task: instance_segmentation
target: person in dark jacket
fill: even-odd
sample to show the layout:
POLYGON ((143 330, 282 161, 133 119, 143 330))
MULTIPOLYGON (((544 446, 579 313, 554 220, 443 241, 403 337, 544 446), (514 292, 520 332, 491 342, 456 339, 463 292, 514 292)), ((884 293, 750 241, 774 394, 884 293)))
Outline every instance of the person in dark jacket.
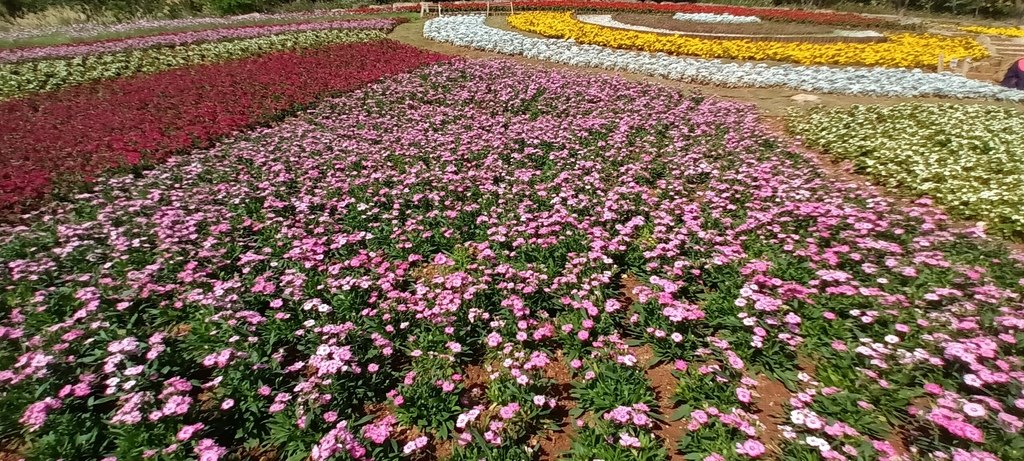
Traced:
POLYGON ((1020 58, 1011 65, 1002 81, 1002 86, 1009 88, 1014 88, 1020 90, 1024 90, 1024 58, 1020 58))

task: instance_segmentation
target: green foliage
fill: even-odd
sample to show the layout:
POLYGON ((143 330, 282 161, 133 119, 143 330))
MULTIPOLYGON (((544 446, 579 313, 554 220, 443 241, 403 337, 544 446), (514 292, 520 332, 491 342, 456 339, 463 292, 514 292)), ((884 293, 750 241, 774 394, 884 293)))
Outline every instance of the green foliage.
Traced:
POLYGON ((481 437, 475 437, 474 442, 464 447, 457 448, 448 459, 448 461, 477 461, 483 459, 491 461, 528 461, 535 458, 524 447, 518 446, 510 446, 494 447, 481 440, 481 437))
POLYGON ((690 367, 686 372, 680 373, 680 380, 676 387, 674 398, 682 408, 702 409, 711 406, 727 408, 739 405, 736 395, 736 387, 733 381, 719 379, 717 373, 701 374, 696 367, 690 367))
POLYGON ((454 424, 455 418, 462 410, 457 400, 463 386, 457 385, 453 391, 445 392, 436 381, 447 379, 454 371, 447 362, 435 359, 425 359, 417 362, 414 368, 417 374, 411 384, 404 384, 398 388, 402 399, 402 404, 395 407, 395 415, 403 425, 425 428, 434 433, 438 438, 446 439, 450 437, 455 428, 454 424))
POLYGON ((594 375, 592 379, 586 379, 576 382, 577 387, 572 390, 572 394, 578 401, 581 409, 592 411, 599 413, 621 406, 626 406, 639 403, 655 406, 655 397, 643 372, 637 368, 620 366, 607 362, 599 361, 593 365, 594 375))
POLYGON ((589 461, 599 459, 607 461, 652 461, 669 459, 667 452, 661 441, 656 436, 645 431, 639 431, 634 428, 621 429, 602 421, 581 429, 574 439, 567 459, 574 461, 589 461), (627 448, 618 443, 609 443, 609 438, 614 441, 620 439, 623 435, 636 437, 639 441, 640 448, 627 448))
POLYGON ((270 7, 275 2, 272 0, 202 0, 205 7, 213 12, 220 14, 240 14, 263 11, 270 7))

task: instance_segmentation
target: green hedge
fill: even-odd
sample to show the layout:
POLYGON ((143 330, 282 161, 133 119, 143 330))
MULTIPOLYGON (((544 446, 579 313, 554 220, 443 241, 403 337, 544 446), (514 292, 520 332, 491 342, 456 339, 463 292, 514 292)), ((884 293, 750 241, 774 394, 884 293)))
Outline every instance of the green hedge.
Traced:
POLYGON ((175 68, 248 57, 277 51, 318 47, 330 44, 353 42, 384 38, 385 34, 379 31, 343 30, 327 30, 286 34, 226 42, 207 43, 178 47, 136 50, 120 53, 0 65, 0 99, 6 99, 35 92, 55 90, 92 81, 129 76, 138 73, 150 73, 175 68))

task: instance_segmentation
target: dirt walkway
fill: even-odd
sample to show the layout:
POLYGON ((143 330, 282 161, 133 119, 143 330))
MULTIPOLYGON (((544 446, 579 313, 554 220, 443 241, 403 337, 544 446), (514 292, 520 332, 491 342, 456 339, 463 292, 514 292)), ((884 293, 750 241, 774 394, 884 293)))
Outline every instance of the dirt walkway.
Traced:
MULTIPOLYGON (((504 58, 548 68, 569 69, 585 72, 616 75, 632 81, 652 82, 671 87, 694 91, 727 99, 756 104, 763 113, 770 116, 786 115, 790 108, 808 108, 811 103, 793 101, 792 96, 809 93, 783 88, 729 88, 685 83, 673 80, 619 71, 579 67, 516 56, 511 56, 498 53, 480 51, 437 42, 424 38, 422 32, 424 21, 415 21, 398 26, 389 37, 397 41, 441 53, 472 58, 504 58)), ((868 104, 891 105, 908 102, 944 102, 949 103, 995 105, 1020 108, 1020 104, 980 100, 960 100, 940 98, 895 98, 854 96, 814 93, 819 99, 817 103, 829 106, 846 106, 856 104, 868 104)), ((511 30, 503 16, 492 16, 487 19, 488 25, 505 30, 511 30)), ((537 37, 536 35, 524 33, 524 35, 537 37)))

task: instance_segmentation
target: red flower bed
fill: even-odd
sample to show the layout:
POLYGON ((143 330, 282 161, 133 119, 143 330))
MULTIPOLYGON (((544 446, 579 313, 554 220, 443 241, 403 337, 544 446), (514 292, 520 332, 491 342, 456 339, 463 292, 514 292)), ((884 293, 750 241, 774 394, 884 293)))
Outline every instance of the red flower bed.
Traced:
MULTIPOLYGON (((892 23, 883 19, 869 17, 857 14, 772 8, 759 8, 736 6, 680 3, 672 4, 604 1, 559 0, 515 1, 514 6, 518 9, 566 9, 637 12, 730 14, 744 16, 755 16, 767 20, 849 26, 877 26, 892 23)), ((447 10, 452 11, 483 10, 486 4, 473 2, 461 3, 450 3, 444 2, 441 11, 447 10)), ((493 3, 491 9, 506 9, 509 3, 493 3)), ((400 8, 396 11, 419 11, 419 5, 400 8)), ((357 10, 369 12, 376 9, 369 8, 357 10)))
POLYGON ((445 60, 449 57, 389 41, 338 45, 312 50, 276 53, 251 59, 179 69, 135 78, 100 82, 0 103, 0 210, 23 211, 29 202, 49 194, 55 182, 68 178, 86 180, 109 168, 159 160, 185 148, 207 145, 214 139, 267 120, 270 116, 311 102, 324 95, 350 90, 385 76, 403 72, 424 64, 445 60))

